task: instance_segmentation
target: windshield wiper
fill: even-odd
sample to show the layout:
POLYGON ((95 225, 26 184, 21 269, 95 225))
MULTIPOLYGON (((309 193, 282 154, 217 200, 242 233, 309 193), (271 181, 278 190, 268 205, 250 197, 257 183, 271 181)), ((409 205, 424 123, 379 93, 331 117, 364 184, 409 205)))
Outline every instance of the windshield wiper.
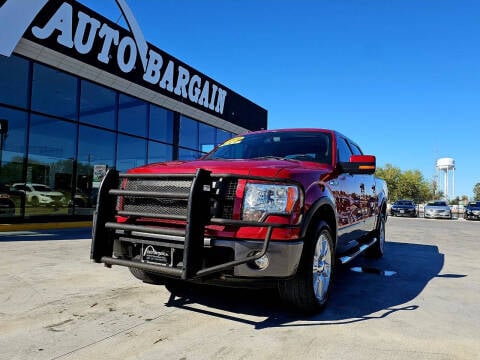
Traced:
POLYGON ((284 157, 274 156, 266 155, 268 156, 262 156, 251 158, 251 160, 257 160, 272 159, 281 160, 285 160, 285 158, 284 157))

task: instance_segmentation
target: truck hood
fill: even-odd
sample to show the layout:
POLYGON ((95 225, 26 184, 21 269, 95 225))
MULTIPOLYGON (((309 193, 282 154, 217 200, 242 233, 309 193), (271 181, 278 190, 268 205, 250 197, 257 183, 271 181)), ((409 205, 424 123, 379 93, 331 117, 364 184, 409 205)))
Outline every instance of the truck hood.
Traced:
POLYGON ((260 159, 258 160, 206 160, 184 161, 176 161, 155 163, 132 169, 127 172, 132 173, 157 173, 161 174, 172 173, 188 174, 195 173, 198 168, 201 168, 210 171, 214 174, 230 174, 256 176, 274 177, 281 176, 288 176, 288 174, 307 169, 312 170, 318 170, 321 172, 328 172, 333 168, 329 165, 306 161, 273 159, 260 159))

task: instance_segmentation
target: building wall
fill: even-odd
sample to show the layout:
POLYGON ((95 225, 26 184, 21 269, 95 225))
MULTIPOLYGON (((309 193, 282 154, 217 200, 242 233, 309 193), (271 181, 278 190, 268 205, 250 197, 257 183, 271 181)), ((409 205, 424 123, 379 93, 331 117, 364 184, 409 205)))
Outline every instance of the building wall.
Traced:
POLYGON ((41 216, 66 216, 91 215, 95 205, 96 185, 93 178, 95 166, 115 167, 121 171, 152 162, 179 159, 191 160, 197 158, 233 135, 233 133, 127 94, 17 55, 7 57, 0 56, 0 119, 8 120, 8 133, 2 137, 0 153, 0 222, 7 221, 13 217, 26 218, 41 216), (44 184, 63 195, 63 199, 53 202, 41 197, 36 191, 23 195, 20 184, 44 184), (13 202, 14 208, 8 206, 13 202), (34 199, 35 195, 40 201, 34 199))

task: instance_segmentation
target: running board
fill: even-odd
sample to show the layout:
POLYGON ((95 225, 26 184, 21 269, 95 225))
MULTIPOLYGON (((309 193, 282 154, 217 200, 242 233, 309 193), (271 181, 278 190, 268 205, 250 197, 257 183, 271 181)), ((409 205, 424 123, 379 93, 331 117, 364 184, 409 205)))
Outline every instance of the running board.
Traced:
POLYGON ((366 244, 363 244, 358 247, 357 247, 350 253, 339 258, 339 260, 342 265, 348 263, 371 246, 377 241, 377 238, 373 238, 372 241, 366 244))

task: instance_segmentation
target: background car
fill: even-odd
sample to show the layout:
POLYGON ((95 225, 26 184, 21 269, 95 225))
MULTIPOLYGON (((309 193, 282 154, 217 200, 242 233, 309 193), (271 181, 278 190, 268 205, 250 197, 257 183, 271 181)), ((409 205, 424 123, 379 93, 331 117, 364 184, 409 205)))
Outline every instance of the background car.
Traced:
POLYGON ((424 217, 427 218, 441 218, 452 219, 452 213, 451 209, 447 203, 446 201, 437 200, 437 201, 428 202, 424 209, 424 217))
POLYGON ((466 208, 465 207, 464 218, 468 220, 475 219, 480 219, 480 201, 476 201, 472 202, 469 202, 466 208))
POLYGON ((60 192, 52 190, 48 185, 33 183, 17 183, 12 185, 11 190, 17 191, 21 191, 25 192, 26 196, 26 201, 36 208, 41 205, 48 206, 60 206, 65 205, 66 201, 64 194, 60 192))
POLYGON ((11 216, 15 214, 15 204, 11 197, 11 193, 10 189, 3 184, 0 184, 0 216, 11 216))
POLYGON ((399 200, 394 203, 390 209, 390 215, 393 216, 405 216, 416 217, 417 215, 417 211, 415 203, 411 200, 399 200))

